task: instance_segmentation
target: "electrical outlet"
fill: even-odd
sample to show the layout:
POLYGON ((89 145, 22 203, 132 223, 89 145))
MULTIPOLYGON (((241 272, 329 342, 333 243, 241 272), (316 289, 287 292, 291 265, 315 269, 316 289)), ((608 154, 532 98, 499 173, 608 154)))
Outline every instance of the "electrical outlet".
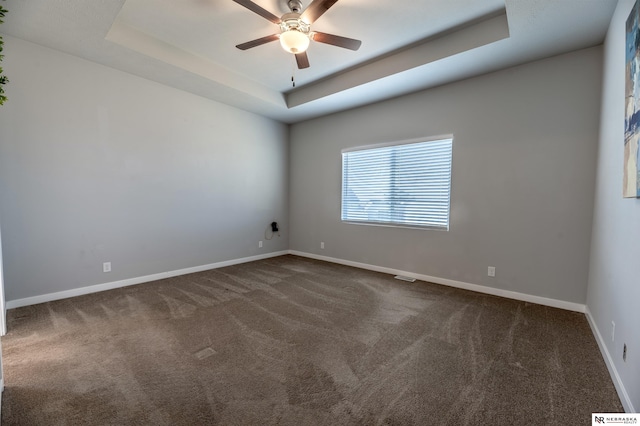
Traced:
POLYGON ((626 362, 627 354, 627 347, 626 342, 623 346, 623 361, 626 362))
POLYGON ((111 262, 104 262, 103 265, 103 272, 106 273, 111 272, 111 262))
POLYGON ((614 321, 611 322, 612 326, 611 336, 612 342, 615 342, 615 326, 616 326, 614 321))
POLYGON ((496 268, 492 266, 489 266, 488 269, 488 276, 491 277, 495 277, 496 272, 496 268))
POLYGON ((320 243, 320 248, 323 249, 325 248, 325 243, 323 242, 320 243))
POLYGON ((258 246, 260 248, 264 247, 263 246, 263 241, 259 241, 258 246))

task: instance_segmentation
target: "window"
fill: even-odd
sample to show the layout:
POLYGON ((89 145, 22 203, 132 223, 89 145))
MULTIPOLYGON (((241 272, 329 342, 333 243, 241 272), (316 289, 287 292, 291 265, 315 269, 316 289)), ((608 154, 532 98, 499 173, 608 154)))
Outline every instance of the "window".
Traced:
POLYGON ((416 227, 449 230, 449 218, 452 148, 452 138, 445 139, 413 141, 369 148, 360 148, 344 150, 342 154, 342 210, 341 217, 343 221, 357 223, 416 227))

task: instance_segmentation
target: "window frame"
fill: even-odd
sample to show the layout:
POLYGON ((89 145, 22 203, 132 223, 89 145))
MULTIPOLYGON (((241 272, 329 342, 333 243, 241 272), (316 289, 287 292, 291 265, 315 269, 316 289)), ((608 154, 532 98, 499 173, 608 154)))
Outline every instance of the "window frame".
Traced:
POLYGON ((387 142, 346 148, 341 150, 341 164, 340 217, 341 223, 366 226, 372 226, 421 230, 431 230, 449 232, 451 225, 451 198, 453 183, 453 158, 454 138, 453 134, 446 134, 434 136, 424 137, 398 141, 387 142), (451 155, 449 179, 449 185, 447 209, 447 223, 446 227, 442 226, 418 225, 395 222, 387 222, 364 220, 343 219, 344 215, 345 172, 344 163, 344 155, 353 152, 370 150, 395 146, 432 142, 438 141, 450 141, 451 145, 451 155))

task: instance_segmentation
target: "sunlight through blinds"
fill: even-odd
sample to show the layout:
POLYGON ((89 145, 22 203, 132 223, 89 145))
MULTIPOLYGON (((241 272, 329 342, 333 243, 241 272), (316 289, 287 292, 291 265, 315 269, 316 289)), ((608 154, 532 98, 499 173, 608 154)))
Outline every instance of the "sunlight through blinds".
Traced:
POLYGON ((449 230, 449 216, 452 156, 452 139, 444 139, 431 141, 401 144, 370 149, 355 150, 342 153, 343 170, 342 185, 342 220, 348 222, 420 227, 449 230))

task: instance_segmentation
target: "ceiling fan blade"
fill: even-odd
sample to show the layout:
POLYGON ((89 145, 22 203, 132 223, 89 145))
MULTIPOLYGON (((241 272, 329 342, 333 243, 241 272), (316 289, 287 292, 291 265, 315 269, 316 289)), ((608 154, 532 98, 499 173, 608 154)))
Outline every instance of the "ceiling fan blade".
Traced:
POLYGON ((295 54, 297 64, 299 69, 302 69, 309 68, 310 65, 306 51, 301 53, 295 54))
POLYGON ((318 42, 333 45, 339 47, 344 48, 355 51, 359 49, 362 43, 360 40, 319 32, 313 32, 311 35, 311 39, 318 42))
POLYGON ((267 36, 237 45, 236 46, 237 48, 241 50, 245 50, 265 44, 279 39, 279 35, 278 34, 275 34, 267 36))
POLYGON ((330 8, 339 0, 313 0, 307 9, 301 14, 301 19, 310 24, 314 22, 330 8))
POLYGON ((275 15, 258 5, 249 0, 232 0, 257 14, 270 21, 278 25, 281 21, 281 19, 275 15))

